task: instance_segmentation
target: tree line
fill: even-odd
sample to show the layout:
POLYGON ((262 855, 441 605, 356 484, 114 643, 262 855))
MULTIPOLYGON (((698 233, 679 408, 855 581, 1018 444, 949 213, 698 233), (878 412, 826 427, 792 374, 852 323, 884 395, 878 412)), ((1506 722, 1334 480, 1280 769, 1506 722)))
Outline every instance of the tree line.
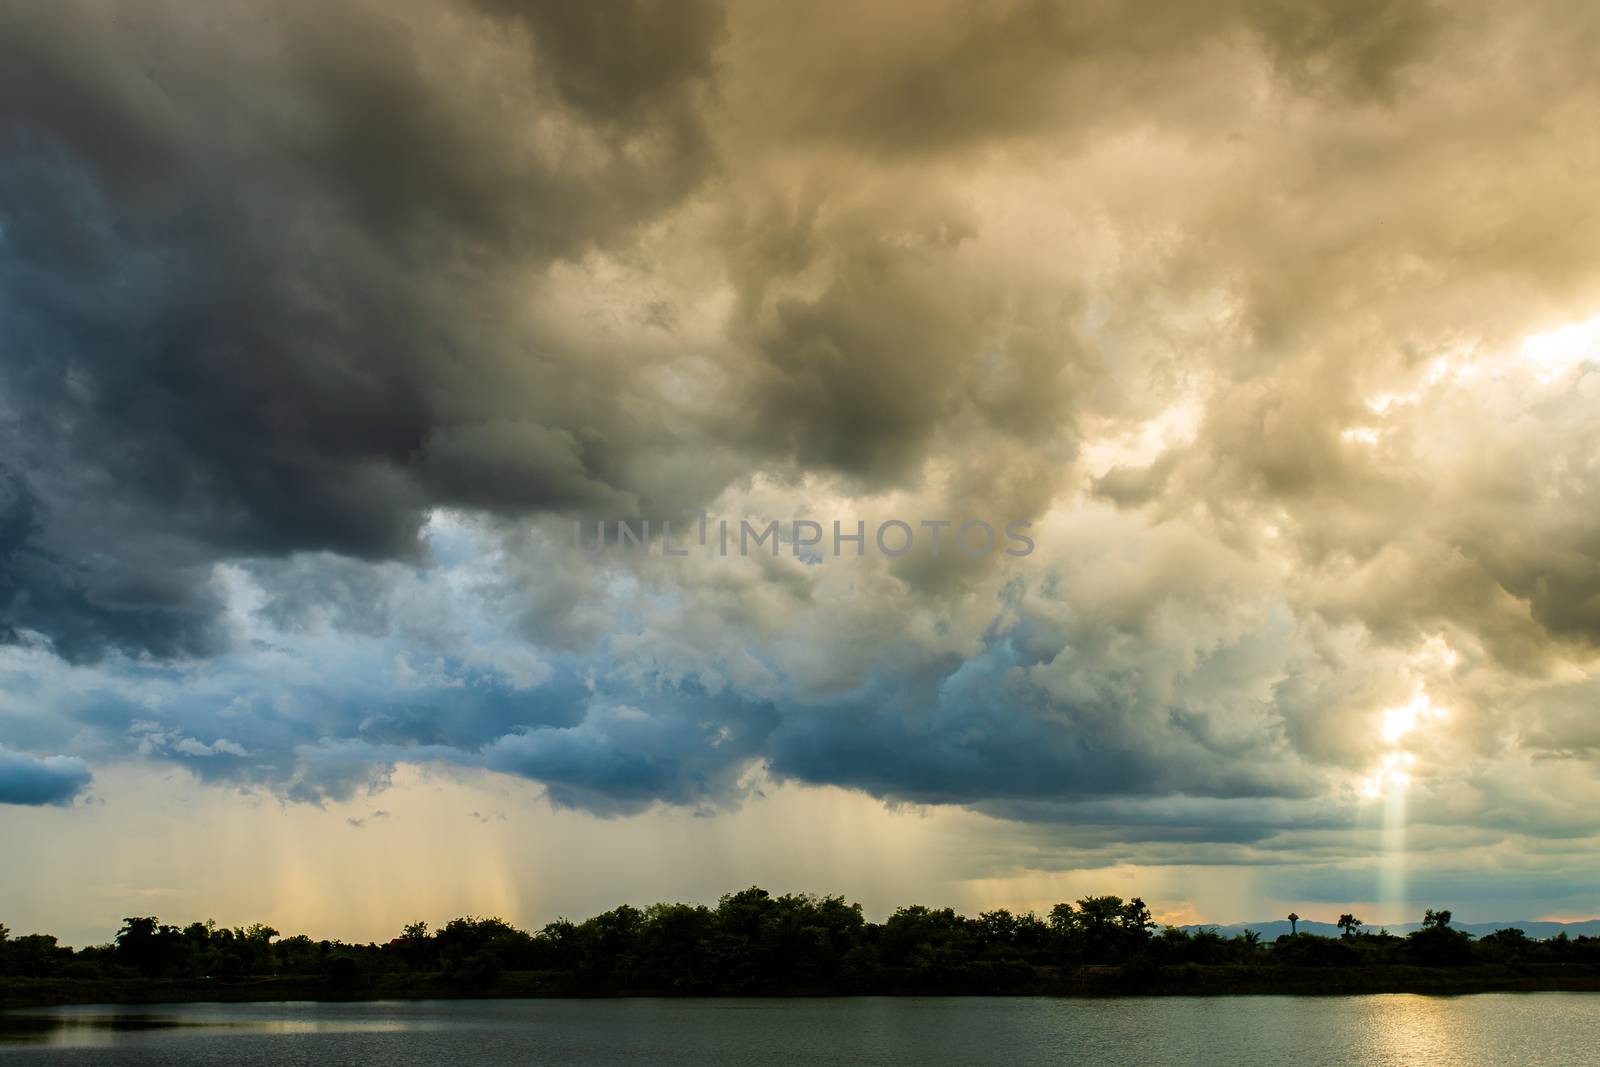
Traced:
POLYGON ((1253 932, 1226 938, 1206 929, 1158 928, 1143 900, 1097 895, 1057 905, 1044 915, 995 909, 969 918, 949 908, 901 907, 880 924, 866 920, 860 907, 838 896, 774 895, 754 887, 723 896, 715 907, 685 904, 623 905, 581 922, 561 918, 531 933, 499 918, 461 917, 434 929, 419 920, 382 945, 282 936, 269 925, 226 928, 211 922, 168 925, 153 917, 128 917, 111 943, 74 950, 41 933, 16 938, 0 923, 0 975, 38 978, 234 980, 289 975, 354 988, 385 975, 433 975, 462 987, 491 982, 506 972, 542 972, 560 976, 563 990, 598 993, 753 994, 790 991, 861 992, 901 990, 1004 991, 1036 986, 1042 978, 1067 972, 1115 968, 1136 973, 1171 967, 1338 968, 1385 966, 1468 967, 1477 964, 1600 963, 1600 938, 1535 940, 1512 928, 1478 938, 1452 927, 1449 910, 1428 910, 1422 928, 1403 937, 1371 930, 1349 913, 1340 916, 1339 938, 1296 932, 1267 943, 1253 932))

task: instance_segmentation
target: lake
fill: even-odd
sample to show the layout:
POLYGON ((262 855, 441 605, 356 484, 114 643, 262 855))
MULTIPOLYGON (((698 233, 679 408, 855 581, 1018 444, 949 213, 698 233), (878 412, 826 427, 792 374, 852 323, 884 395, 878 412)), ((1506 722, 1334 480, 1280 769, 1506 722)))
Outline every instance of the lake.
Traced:
POLYGON ((1419 996, 1060 999, 1036 998, 663 999, 454 1001, 73 1006, 0 1014, 0 1064, 183 1065, 526 1065, 960 1064, 1260 1065, 1518 1065, 1522 1067, 1594 1064, 1600 1056, 1600 994, 1534 993, 1443 997, 1419 996))

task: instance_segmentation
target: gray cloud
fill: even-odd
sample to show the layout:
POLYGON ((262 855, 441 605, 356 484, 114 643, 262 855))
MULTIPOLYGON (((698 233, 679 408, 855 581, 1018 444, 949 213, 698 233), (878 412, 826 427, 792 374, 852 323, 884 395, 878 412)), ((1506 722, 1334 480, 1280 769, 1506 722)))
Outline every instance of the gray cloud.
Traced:
POLYGON ((318 802, 382 788, 403 761, 487 768, 544 782, 554 803, 617 815, 664 803, 711 811, 741 803, 760 776, 855 788, 892 802, 958 804, 1073 831, 1086 863, 1125 847, 1168 863, 1291 852, 1286 827, 1324 835, 1305 855, 1347 857, 1363 779, 1401 750, 1415 761, 1420 818, 1485 836, 1575 832, 1596 742, 1584 716, 1600 633, 1593 419, 1600 352, 1580 337, 1528 354, 1525 338, 1600 311, 1591 193, 1593 12, 1557 2, 1510 10, 1410 2, 911 5, 625 4, 604 13, 513 0, 207 7, 152 1, 117 19, 90 3, 0 7, 0 623, 11 695, 0 693, 0 737, 98 760, 141 752, 205 778, 318 802), (733 517, 1036 519, 1042 550, 1025 563, 918 552, 898 561, 672 561, 569 552, 568 517, 686 517, 705 507, 733 517), (1421 692, 1452 716, 1385 741, 1383 717, 1421 692))
POLYGON ((88 767, 82 759, 64 756, 35 757, 0 746, 0 804, 29 805, 66 805, 88 788, 92 777, 88 767))
MULTIPOLYGON (((411 557, 425 508, 448 501, 500 510, 622 507, 642 494, 620 467, 630 449, 605 371, 534 327, 507 328, 507 301, 551 263, 603 247, 677 201, 707 173, 711 158, 685 102, 662 112, 663 87, 688 95, 703 77, 704 57, 644 78, 630 97, 607 102, 560 75, 556 98, 532 75, 525 49, 502 45, 486 25, 422 5, 387 14, 360 4, 327 9, 293 4, 269 12, 224 4, 202 26, 180 5, 151 4, 138 21, 95 20, 85 6, 6 9, 4 257, 8 439, 54 523, 30 533, 29 548, 101 572, 156 570, 178 599, 203 600, 188 571, 224 556, 322 548, 362 557, 411 557), (422 42, 432 34, 479 54, 484 72, 475 80, 422 42), (566 377, 566 366, 596 373, 587 405, 574 388, 558 398, 536 383, 566 377), (124 513, 117 544, 88 543, 114 510, 124 513)), ((34 617, 74 657, 117 645, 166 655, 203 647, 108 624, 78 637, 34 617)), ((614 39, 551 15, 551 34, 567 48, 614 39)), ((77 575, 78 584, 119 584, 115 573, 77 575)), ((685 47, 709 49, 711 36, 689 36, 685 47)))

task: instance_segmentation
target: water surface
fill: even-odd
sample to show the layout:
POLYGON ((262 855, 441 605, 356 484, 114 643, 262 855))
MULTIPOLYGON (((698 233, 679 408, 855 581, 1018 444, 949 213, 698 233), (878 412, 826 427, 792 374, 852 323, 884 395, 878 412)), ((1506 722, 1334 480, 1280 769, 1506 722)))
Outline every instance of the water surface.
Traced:
POLYGON ((1061 999, 1037 998, 960 998, 531 1000, 77 1006, 0 1014, 0 1064, 187 1065, 191 1064, 286 1065, 579 1065, 914 1064, 1201 1065, 1427 1065, 1433 1067, 1497 1064, 1543 1067, 1600 1063, 1600 994, 1538 993, 1436 997, 1422 996, 1061 999))

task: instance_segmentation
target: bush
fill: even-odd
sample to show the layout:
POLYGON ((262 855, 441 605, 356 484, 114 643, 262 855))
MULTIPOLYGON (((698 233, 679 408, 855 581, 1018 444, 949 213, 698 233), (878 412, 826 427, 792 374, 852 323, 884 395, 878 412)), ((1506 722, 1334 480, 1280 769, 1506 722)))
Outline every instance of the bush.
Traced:
POLYGON ((358 961, 350 956, 334 956, 329 962, 326 974, 327 983, 338 988, 353 988, 363 983, 365 976, 358 961))

